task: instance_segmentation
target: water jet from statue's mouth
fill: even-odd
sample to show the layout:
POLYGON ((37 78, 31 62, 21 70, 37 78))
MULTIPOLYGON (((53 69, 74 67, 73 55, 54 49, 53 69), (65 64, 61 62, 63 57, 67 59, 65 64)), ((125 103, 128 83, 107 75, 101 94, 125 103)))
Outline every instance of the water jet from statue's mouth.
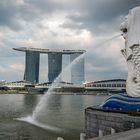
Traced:
POLYGON ((35 120, 30 116, 28 116, 26 117, 18 118, 14 118, 14 120, 23 122, 28 123, 37 127, 47 130, 58 132, 60 132, 64 131, 60 128, 53 126, 47 124, 41 123, 35 120))

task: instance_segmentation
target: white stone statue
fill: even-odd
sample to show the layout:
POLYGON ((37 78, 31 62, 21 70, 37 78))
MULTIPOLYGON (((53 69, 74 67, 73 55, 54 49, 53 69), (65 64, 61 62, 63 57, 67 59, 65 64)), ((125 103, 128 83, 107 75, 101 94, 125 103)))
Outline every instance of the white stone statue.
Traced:
POLYGON ((123 36, 125 40, 125 48, 122 52, 126 59, 128 67, 128 76, 127 80, 126 87, 127 94, 133 97, 140 97, 140 7, 137 7, 129 11, 129 13, 124 22, 121 24, 120 29, 123 33, 123 36))

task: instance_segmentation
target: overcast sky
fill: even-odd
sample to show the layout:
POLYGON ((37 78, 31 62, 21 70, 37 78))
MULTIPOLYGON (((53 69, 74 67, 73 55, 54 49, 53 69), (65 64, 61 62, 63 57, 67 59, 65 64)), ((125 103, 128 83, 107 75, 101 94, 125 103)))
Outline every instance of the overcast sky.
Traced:
MULTIPOLYGON (((125 60, 121 54, 120 49, 124 48, 124 41, 122 37, 113 38, 113 40, 109 39, 120 34, 119 27, 124 18, 128 13, 129 9, 140 5, 140 0, 0 0, 0 59, 1 57, 0 66, 0 80, 14 81, 23 79, 24 69, 24 53, 18 52, 11 49, 14 47, 19 47, 28 46, 45 48, 70 49, 83 49, 87 50, 85 68, 86 80, 90 81, 106 79, 119 78, 126 78, 127 74, 127 68, 125 60)), ((41 56, 40 77, 40 81, 45 81, 47 78, 47 56, 43 55, 41 56)), ((67 56, 64 62, 65 66, 68 64, 68 58, 67 56)))

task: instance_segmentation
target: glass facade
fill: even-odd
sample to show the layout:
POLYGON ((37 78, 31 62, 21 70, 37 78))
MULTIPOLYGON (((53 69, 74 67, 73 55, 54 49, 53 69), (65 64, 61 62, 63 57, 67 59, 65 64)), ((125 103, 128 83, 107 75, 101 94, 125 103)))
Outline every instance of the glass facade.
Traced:
POLYGON ((24 80, 27 81, 35 83, 38 83, 39 81, 39 67, 40 53, 38 52, 32 51, 34 52, 30 51, 28 51, 26 52, 25 63, 25 67, 24 80))
MULTIPOLYGON (((27 81, 35 83, 38 83, 39 81, 39 74, 40 56, 40 52, 38 51, 26 51, 25 54, 25 65, 24 80, 27 81)), ((58 76, 61 73, 62 69, 62 57, 63 53, 61 52, 49 52, 48 55, 48 80, 49 82, 53 82, 58 76)), ((81 58, 71 69, 71 82, 78 85, 85 81, 85 77, 84 64, 85 66, 84 58, 81 58)), ((82 54, 83 53, 70 53, 66 55, 70 55, 70 62, 71 62, 76 59, 76 58, 82 54)))
POLYGON ((55 80, 56 77, 57 79, 57 76, 61 73, 62 69, 62 53, 49 53, 48 56, 48 80, 51 82, 55 80))
MULTIPOLYGON (((83 81, 84 83, 85 79, 85 74, 84 67, 85 63, 84 65, 85 62, 84 57, 80 59, 79 62, 76 63, 76 65, 72 66, 71 71, 71 82, 75 84, 82 84, 83 81)), ((82 54, 80 53, 75 53, 70 55, 70 60, 71 62, 79 56, 82 54)))

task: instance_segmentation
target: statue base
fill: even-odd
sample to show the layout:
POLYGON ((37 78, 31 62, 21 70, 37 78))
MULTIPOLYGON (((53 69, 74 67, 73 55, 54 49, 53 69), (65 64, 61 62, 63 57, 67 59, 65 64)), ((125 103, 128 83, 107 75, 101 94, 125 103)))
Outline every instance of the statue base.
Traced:
POLYGON ((136 111, 132 113, 128 113, 124 111, 118 110, 113 110, 101 109, 101 108, 97 106, 95 107, 89 107, 85 109, 85 129, 86 139, 90 139, 91 138, 100 136, 101 132, 103 136, 112 134, 126 131, 137 128, 140 128, 140 119, 139 114, 135 114, 136 111))
POLYGON ((101 108, 107 110, 120 110, 124 112, 139 112, 140 110, 140 97, 133 97, 129 96, 125 93, 119 93, 121 94, 116 94, 111 96, 100 105, 101 108))
POLYGON ((103 136, 112 134, 112 133, 116 132, 121 132, 136 128, 140 128, 140 97, 133 97, 129 96, 125 93, 121 93, 119 94, 115 94, 111 96, 107 99, 99 106, 94 107, 90 107, 86 108, 85 113, 85 125, 86 139, 100 136, 100 134, 101 132, 103 136))

